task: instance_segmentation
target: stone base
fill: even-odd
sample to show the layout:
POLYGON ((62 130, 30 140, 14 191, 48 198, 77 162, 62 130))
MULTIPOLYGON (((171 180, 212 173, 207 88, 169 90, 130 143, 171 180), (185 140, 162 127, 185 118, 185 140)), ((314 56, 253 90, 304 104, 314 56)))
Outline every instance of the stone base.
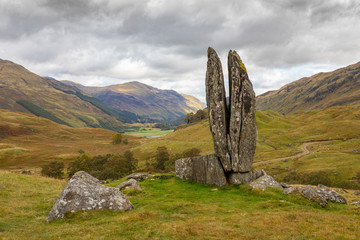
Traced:
POLYGON ((234 185, 251 183, 252 182, 264 175, 266 174, 264 170, 260 169, 256 169, 254 170, 249 171, 251 172, 239 173, 230 173, 228 178, 229 184, 233 184, 234 185))
POLYGON ((211 155, 207 155, 198 157, 186 158, 180 159, 175 162, 175 168, 176 176, 182 179, 191 180, 201 183, 217 185, 219 186, 226 185, 227 182, 225 174, 219 159, 213 154, 211 155))

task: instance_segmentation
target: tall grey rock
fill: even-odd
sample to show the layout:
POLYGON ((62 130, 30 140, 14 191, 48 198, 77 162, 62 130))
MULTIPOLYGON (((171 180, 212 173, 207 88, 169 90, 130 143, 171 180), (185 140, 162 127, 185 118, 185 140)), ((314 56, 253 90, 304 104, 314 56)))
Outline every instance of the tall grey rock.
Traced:
POLYGON ((190 179, 199 182, 210 184, 222 185, 229 181, 230 184, 239 184, 250 183, 264 175, 263 170, 253 170, 252 166, 256 145, 257 132, 255 114, 255 95, 245 67, 239 55, 234 51, 229 52, 228 60, 229 82, 230 97, 229 110, 226 104, 226 96, 221 62, 215 50, 209 47, 207 52, 208 58, 206 76, 206 97, 209 115, 209 122, 214 144, 215 155, 204 156, 195 158, 178 159, 175 164, 176 175, 183 179, 190 179))
POLYGON ((230 139, 228 148, 230 151, 232 166, 232 171, 237 172, 249 172, 252 168, 253 158, 255 153, 257 133, 256 125, 255 106, 255 94, 251 83, 248 77, 247 71, 240 57, 236 52, 230 50, 228 57, 229 86, 230 94, 230 109, 229 132, 230 139))
POLYGON ((228 114, 226 104, 226 96, 225 91, 223 74, 221 62, 215 50, 209 47, 207 52, 208 56, 207 68, 206 77, 206 97, 207 105, 209 112, 210 129, 212 134, 215 152, 220 159, 225 171, 231 171, 231 166, 230 153, 228 147, 228 114))
POLYGON ((133 205, 129 201, 127 197, 116 188, 103 186, 100 181, 84 171, 81 171, 74 174, 65 187, 51 210, 46 220, 49 222, 56 219, 63 218, 67 212, 73 212, 82 210, 105 209, 110 209, 120 211, 128 211, 133 209, 133 205))

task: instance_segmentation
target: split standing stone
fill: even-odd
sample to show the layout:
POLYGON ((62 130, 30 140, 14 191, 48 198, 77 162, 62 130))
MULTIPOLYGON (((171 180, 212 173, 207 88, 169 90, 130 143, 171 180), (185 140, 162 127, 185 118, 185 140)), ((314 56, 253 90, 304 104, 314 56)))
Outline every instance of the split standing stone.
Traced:
POLYGON ((239 55, 234 51, 230 51, 228 57, 229 84, 230 96, 230 113, 229 132, 230 142, 228 148, 230 152, 233 172, 248 172, 252 170, 253 159, 255 152, 257 135, 255 109, 255 95, 245 67, 239 55))
POLYGON ((209 112, 210 128, 212 135, 214 144, 215 154, 219 157, 223 167, 225 171, 231 171, 231 163, 230 154, 228 148, 228 114, 226 104, 226 98, 225 91, 223 74, 221 62, 215 50, 210 47, 208 49, 208 57, 206 77, 206 95, 207 105, 209 112))

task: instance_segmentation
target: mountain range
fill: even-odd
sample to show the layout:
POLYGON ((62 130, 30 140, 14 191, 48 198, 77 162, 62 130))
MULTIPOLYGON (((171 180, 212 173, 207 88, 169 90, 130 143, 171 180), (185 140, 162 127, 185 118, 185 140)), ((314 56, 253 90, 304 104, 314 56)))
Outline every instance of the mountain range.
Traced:
POLYGON ((152 119, 164 121, 170 121, 183 116, 187 113, 191 112, 195 112, 206 107, 203 103, 196 98, 190 95, 180 94, 173 90, 163 90, 135 81, 122 84, 111 85, 104 87, 91 87, 85 86, 69 81, 61 81, 64 83, 76 87, 90 95, 99 99, 106 104, 118 110, 123 110, 131 112, 141 116, 148 117, 152 119))
POLYGON ((203 104, 194 97, 186 95, 181 95, 174 91, 170 90, 160 90, 138 82, 134 82, 106 87, 87 87, 66 81, 62 82, 49 77, 42 77, 31 72, 22 66, 10 61, 0 59, 0 109, 5 109, 16 112, 24 112, 47 118, 55 122, 73 127, 87 127, 104 128, 117 131, 122 131, 126 128, 125 123, 160 120, 172 120, 185 115, 189 112, 198 110, 203 108, 203 104))
POLYGON ((257 110, 271 110, 286 114, 301 110, 308 110, 325 109, 333 106, 350 105, 358 105, 360 102, 360 61, 358 63, 326 73, 319 73, 309 77, 305 77, 290 83, 275 91, 270 91, 258 96, 256 100, 257 110))

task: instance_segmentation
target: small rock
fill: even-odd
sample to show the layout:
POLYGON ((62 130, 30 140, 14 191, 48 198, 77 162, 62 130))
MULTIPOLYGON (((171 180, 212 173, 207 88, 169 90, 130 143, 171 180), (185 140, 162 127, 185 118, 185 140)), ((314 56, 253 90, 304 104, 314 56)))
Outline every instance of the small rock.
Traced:
POLYGON ((130 175, 130 177, 129 175, 127 179, 129 180, 130 179, 134 179, 138 181, 141 181, 146 179, 150 177, 154 177, 154 175, 143 173, 134 173, 130 175))
POLYGON ((354 192, 354 195, 360 195, 360 190, 358 190, 354 192))
POLYGON ((82 210, 103 209, 110 209, 120 211, 128 211, 133 209, 133 205, 129 202, 128 198, 117 189, 112 187, 103 186, 98 179, 83 171, 76 172, 69 181, 60 195, 50 212, 47 218, 47 222, 64 217, 67 212, 74 212, 82 210))
POLYGON ((360 205, 360 200, 357 200, 352 202, 351 201, 350 205, 360 205))
POLYGON ((280 182, 280 185, 284 188, 289 188, 292 187, 288 184, 284 182, 280 182))
POLYGON ((163 175, 159 175, 154 177, 161 179, 168 179, 174 177, 173 175, 169 174, 165 174, 163 175))
POLYGON ((0 185, 0 188, 6 188, 2 185, 0 185))
POLYGON ((297 189, 293 187, 287 187, 289 188, 285 188, 283 191, 284 194, 289 194, 294 193, 297 189))
POLYGON ((283 187, 270 176, 265 174, 265 175, 257 179, 249 184, 252 188, 259 188, 263 190, 264 190, 268 187, 270 187, 282 189, 283 187))
POLYGON ((359 152, 359 149, 354 149, 353 152, 359 152))
POLYGON ((122 183, 117 186, 117 187, 121 192, 121 190, 130 189, 135 189, 142 190, 142 189, 139 184, 135 179, 129 179, 129 180, 122 183))
POLYGON ((306 187, 299 187, 298 189, 301 195, 308 199, 317 203, 322 206, 326 206, 327 204, 327 200, 317 192, 315 188, 308 186, 304 186, 306 187))

